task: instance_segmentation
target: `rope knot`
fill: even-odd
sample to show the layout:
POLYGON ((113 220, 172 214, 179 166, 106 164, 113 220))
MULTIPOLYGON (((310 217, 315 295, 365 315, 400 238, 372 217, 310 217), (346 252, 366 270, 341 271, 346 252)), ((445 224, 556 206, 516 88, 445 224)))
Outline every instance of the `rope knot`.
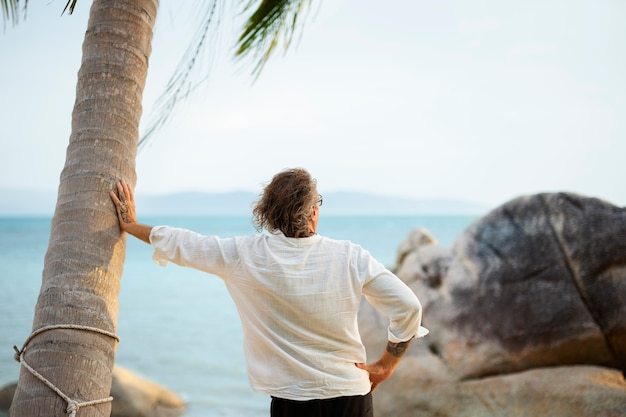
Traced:
POLYGON ((76 401, 70 400, 69 402, 68 400, 68 405, 66 411, 67 415, 68 413, 70 417, 75 417, 78 410, 80 408, 78 403, 76 401))
POLYGON ((46 331, 58 329, 67 329, 88 331, 101 334, 112 338, 119 342, 119 337, 111 332, 88 326, 74 325, 49 325, 36 330, 28 337, 21 350, 14 346, 15 354, 14 356, 15 360, 28 370, 31 374, 53 391, 67 403, 66 413, 71 417, 75 417, 80 407, 85 406, 89 406, 101 404, 112 401, 113 397, 108 397, 103 399, 84 402, 80 403, 70 398, 51 382, 29 365, 24 358, 24 352, 30 341, 37 335, 46 331))
POLYGON ((19 363, 21 362, 21 355, 23 351, 18 349, 17 346, 14 345, 13 347, 15 351, 16 352, 14 356, 14 360, 19 363))

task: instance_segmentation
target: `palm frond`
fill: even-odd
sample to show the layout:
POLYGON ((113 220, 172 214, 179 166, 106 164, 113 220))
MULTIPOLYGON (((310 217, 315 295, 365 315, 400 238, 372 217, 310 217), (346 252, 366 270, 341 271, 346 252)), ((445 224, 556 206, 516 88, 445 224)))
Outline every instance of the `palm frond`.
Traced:
MULTIPOLYGON (((7 21, 11 21, 14 25, 18 23, 20 14, 19 11, 19 6, 20 0, 0 0, 0 7, 2 8, 4 25, 6 25, 7 21)), ((68 0, 62 12, 63 15, 68 10, 70 15, 73 13, 77 0, 68 0)), ((28 0, 24 0, 23 9, 24 16, 26 16, 26 12, 28 4, 28 0)))
POLYGON ((68 0, 63 10, 62 14, 69 10, 69 14, 71 15, 73 13, 77 0, 68 0))
MULTIPOLYGON (((140 150, 156 132, 168 122, 178 104, 188 97, 208 76, 208 71, 201 76, 199 81, 195 81, 193 75, 198 66, 201 57, 206 53, 211 58, 217 56, 214 46, 219 38, 217 34, 224 7, 224 0, 200 1, 203 12, 199 13, 202 23, 184 56, 155 105, 154 115, 138 143, 140 150)), ((236 56, 243 57, 252 53, 256 62, 252 74, 257 77, 274 50, 279 44, 282 35, 285 51, 289 46, 299 26, 305 4, 310 4, 312 0, 247 0, 242 12, 254 11, 248 19, 239 38, 236 56), (260 2, 255 10, 255 5, 260 2)))
MULTIPOLYGON (((242 33, 239 38, 236 53, 240 58, 252 53, 256 62, 253 73, 258 75, 269 58, 279 44, 282 36, 284 50, 288 49, 296 32, 299 28, 300 18, 306 5, 310 6, 311 0, 261 0, 257 8, 249 17, 242 33)), ((256 1, 250 0, 244 9, 244 13, 251 10, 256 1)))
MULTIPOLYGON (((5 25, 9 20, 15 25, 19 20, 19 6, 20 0, 0 0, 0 5, 2 9, 3 15, 3 21, 5 25)), ((26 13, 26 9, 28 4, 28 0, 25 0, 23 8, 24 12, 24 16, 26 13)))
POLYGON ((201 77, 200 81, 194 82, 193 76, 194 70, 197 66, 204 50, 208 48, 209 44, 216 42, 218 37, 212 35, 217 32, 222 12, 223 0, 199 1, 203 8, 200 26, 174 73, 169 80, 164 91, 156 101, 154 115, 146 130, 142 135, 138 143, 139 148, 143 147, 147 142, 159 129, 165 125, 172 115, 175 107, 188 96, 199 85, 208 78, 208 72, 201 77))

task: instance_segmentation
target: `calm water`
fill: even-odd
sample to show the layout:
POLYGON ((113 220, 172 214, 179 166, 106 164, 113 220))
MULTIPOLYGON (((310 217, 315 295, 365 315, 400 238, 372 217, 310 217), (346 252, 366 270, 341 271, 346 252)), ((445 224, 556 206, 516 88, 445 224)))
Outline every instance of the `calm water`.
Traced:
MULTIPOLYGON (((206 416, 260 417, 269 415, 269 397, 255 393, 249 388, 243 359, 242 338, 238 315, 221 280, 200 272, 171 265, 164 269, 152 263, 150 246, 129 238, 121 291, 118 334, 121 339, 116 358, 116 363, 167 387, 179 394, 188 404, 187 417, 206 416)), ((30 333, 36 300, 39 292, 44 257, 49 237, 50 219, 30 218, 0 218, 0 386, 18 380, 19 364, 13 360, 13 345, 21 346, 30 333)), ((413 228, 423 227, 430 231, 443 246, 451 246, 456 238, 476 218, 469 216, 420 216, 382 217, 325 217, 320 220, 318 232, 329 237, 352 240, 366 248, 385 265, 393 267, 397 247, 413 228)), ((223 237, 255 233, 248 217, 211 217, 207 218, 166 218, 144 219, 148 223, 187 227, 206 234, 216 234, 223 237)))

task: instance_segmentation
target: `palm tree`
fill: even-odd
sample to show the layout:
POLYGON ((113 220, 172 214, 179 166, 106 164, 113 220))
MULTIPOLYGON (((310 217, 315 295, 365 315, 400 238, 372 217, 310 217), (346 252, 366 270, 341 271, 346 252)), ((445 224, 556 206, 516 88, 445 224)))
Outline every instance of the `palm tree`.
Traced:
MULTIPOLYGON (((72 115, 72 128, 64 167, 62 171, 48 249, 45 257, 41 289, 35 308, 33 335, 18 353, 23 362, 10 414, 16 417, 75 414, 80 410, 80 417, 110 415, 110 404, 107 400, 110 392, 115 352, 119 289, 125 255, 125 236, 121 235, 108 193, 118 179, 123 178, 133 184, 136 180, 135 165, 139 135, 138 128, 142 112, 142 97, 151 49, 152 34, 158 10, 158 0, 93 0, 83 47, 83 55, 78 77, 75 102, 72 115), (53 385, 49 387, 26 368, 30 367, 53 385), (103 399, 102 403, 91 405, 82 403, 103 399)), ((239 40, 238 55, 252 54, 256 62, 254 71, 257 75, 283 35, 287 47, 296 27, 296 19, 305 0, 261 1, 255 10, 253 1, 247 1, 243 10, 252 13, 239 40)), ((5 21, 17 22, 20 11, 19 0, 0 0, 5 21)), ((180 95, 174 93, 166 102, 164 117, 168 116, 180 95)), ((71 13, 76 0, 69 0, 66 7, 71 13)), ((206 2, 206 7, 215 8, 216 1, 206 2)), ((195 60, 197 54, 190 54, 190 63, 195 60)), ((181 89, 169 88, 173 93, 181 89)))

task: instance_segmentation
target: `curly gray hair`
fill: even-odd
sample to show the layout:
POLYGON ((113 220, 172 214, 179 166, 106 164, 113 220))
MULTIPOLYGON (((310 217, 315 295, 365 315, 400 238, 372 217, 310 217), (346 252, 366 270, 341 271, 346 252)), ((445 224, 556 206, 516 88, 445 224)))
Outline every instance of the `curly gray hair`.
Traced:
POLYGON ((319 196, 317 192, 316 180, 311 177, 307 170, 300 168, 286 169, 275 175, 270 183, 266 185, 253 209, 254 225, 258 231, 265 229, 271 232, 279 230, 286 236, 298 238, 311 236, 309 224, 312 214, 313 206, 317 203, 319 196))

